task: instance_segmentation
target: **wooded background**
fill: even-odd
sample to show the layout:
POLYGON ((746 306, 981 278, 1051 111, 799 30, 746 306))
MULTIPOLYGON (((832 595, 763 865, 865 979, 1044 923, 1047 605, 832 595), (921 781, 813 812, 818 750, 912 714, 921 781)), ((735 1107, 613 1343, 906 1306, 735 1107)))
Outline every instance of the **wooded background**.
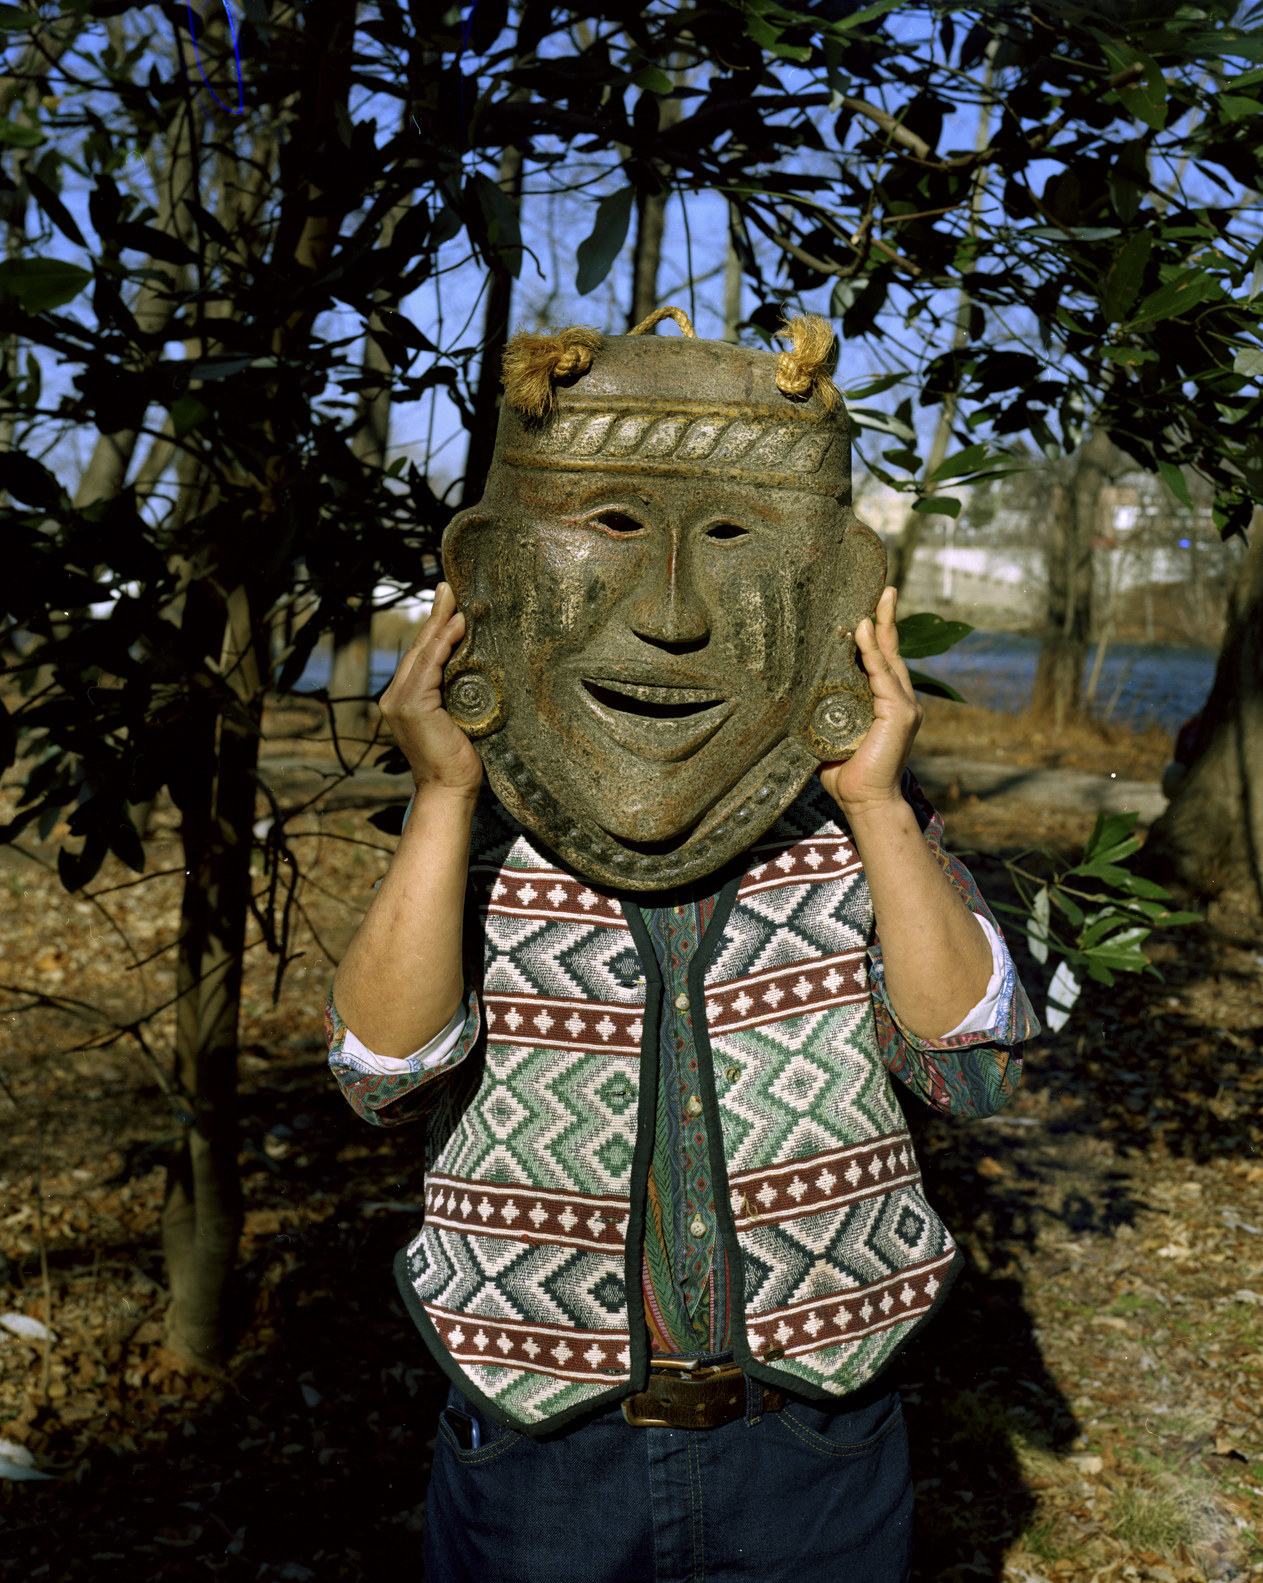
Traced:
MULTIPOLYGON (((668 298, 692 309, 704 332, 768 345, 787 308, 830 313, 865 466, 908 496, 892 577, 905 579, 925 521, 960 511, 955 488, 1046 459, 1049 601, 1036 704, 1058 726, 1075 719, 1090 625, 1092 524, 1101 487, 1125 466, 1148 468, 1181 500, 1209 491, 1222 534, 1249 535, 1194 765, 1144 849, 1150 877, 1178 880, 1195 897, 1263 895, 1263 534, 1249 526, 1263 494, 1263 231, 1259 213, 1263 27, 1234 4, 872 4, 715 0, 630 11, 484 0, 464 9, 349 0, 207 0, 200 7, 78 0, 67 7, 2 6, 0 528, 4 557, 3 759, 21 788, 3 840, 56 839, 63 887, 84 895, 109 854, 143 874, 145 822, 161 797, 178 809, 184 871, 169 1085, 179 1124, 163 1219, 172 1347, 211 1365, 232 1351, 226 1301, 241 1223, 236 1094, 242 951, 252 915, 283 973, 295 859, 279 805, 260 823, 258 759, 265 703, 291 689, 322 638, 339 656, 326 697, 346 768, 375 757, 363 656, 374 591, 387 584, 403 599, 430 584, 445 521, 479 494, 494 437, 500 354, 511 324, 580 320, 616 333, 668 298)), ((146 1043, 146 1018, 111 1036, 146 1043)))

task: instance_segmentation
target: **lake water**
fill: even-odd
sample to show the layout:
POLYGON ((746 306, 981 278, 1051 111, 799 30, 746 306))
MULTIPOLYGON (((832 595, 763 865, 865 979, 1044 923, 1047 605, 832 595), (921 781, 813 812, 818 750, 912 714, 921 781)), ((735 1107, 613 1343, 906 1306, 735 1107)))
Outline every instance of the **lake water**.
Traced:
MULTIPOLYGON (((1217 656, 1214 651, 1163 645, 1117 644, 1107 649, 1092 711, 1098 717, 1139 730, 1155 724, 1173 734, 1183 722, 1202 709, 1212 684, 1217 656)), ((1030 703, 1039 649, 1038 637, 976 630, 945 654, 912 662, 915 668, 951 683, 969 702, 1005 712, 1019 712, 1030 703)), ((1094 661, 1094 647, 1090 647, 1084 673, 1085 687, 1094 661)))
MULTIPOLYGON (((1214 651, 1172 646, 1120 644, 1107 649, 1093 713, 1137 730, 1156 724, 1171 733, 1203 707, 1213 679, 1216 657, 1214 651)), ((1039 638, 1010 633, 975 631, 946 654, 913 662, 914 667, 951 683, 971 703, 1010 713, 1021 712, 1030 702, 1039 647, 1039 638)), ((315 653, 295 688, 303 691, 327 686, 330 667, 328 652, 315 653)), ((398 660, 394 652, 378 650, 373 654, 372 689, 377 692, 389 682, 398 660)), ((1086 685, 1095 651, 1090 648, 1084 675, 1086 685)))

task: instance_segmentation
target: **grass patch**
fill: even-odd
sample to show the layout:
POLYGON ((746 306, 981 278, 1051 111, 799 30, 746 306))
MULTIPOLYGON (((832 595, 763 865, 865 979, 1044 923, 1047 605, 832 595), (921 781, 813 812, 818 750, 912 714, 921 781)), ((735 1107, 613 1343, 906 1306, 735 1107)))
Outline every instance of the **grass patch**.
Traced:
POLYGON ((1146 1485, 1131 1485, 1115 1492, 1109 1509, 1109 1523, 1117 1539, 1132 1548, 1153 1550, 1170 1556, 1180 1545, 1191 1546, 1196 1544, 1206 1524, 1207 1492, 1202 1482, 1183 1481, 1170 1476, 1146 1485))
POLYGON ((1124 1315, 1129 1313, 1144 1312, 1157 1312, 1162 1310, 1163 1305, 1153 1298, 1137 1294, 1127 1294, 1118 1298, 1110 1307, 1110 1312, 1124 1315))

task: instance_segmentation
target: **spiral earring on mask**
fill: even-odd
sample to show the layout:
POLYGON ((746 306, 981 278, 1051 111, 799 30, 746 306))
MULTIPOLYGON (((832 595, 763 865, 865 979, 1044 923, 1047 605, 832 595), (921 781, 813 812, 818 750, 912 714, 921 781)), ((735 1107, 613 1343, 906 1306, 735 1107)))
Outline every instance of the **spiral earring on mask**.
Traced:
POLYGON ((835 636, 808 705, 806 724, 806 740, 809 751, 821 762, 837 762, 850 757, 871 727, 874 718, 871 693, 856 659, 857 649, 854 634, 842 628, 835 636))
POLYGON ((507 697, 489 626, 485 620, 490 609, 484 600, 472 600, 464 609, 466 620, 466 636, 448 661, 443 680, 444 707, 453 720, 473 741, 502 729, 508 715, 507 697))

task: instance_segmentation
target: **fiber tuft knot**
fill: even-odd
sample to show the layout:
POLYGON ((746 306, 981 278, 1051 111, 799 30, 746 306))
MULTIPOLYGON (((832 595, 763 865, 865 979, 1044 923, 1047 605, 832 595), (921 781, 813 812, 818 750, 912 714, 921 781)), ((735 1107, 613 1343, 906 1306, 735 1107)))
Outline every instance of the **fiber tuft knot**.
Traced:
POLYGON ((796 398, 807 397, 814 389, 826 411, 832 412, 840 405, 841 397, 830 375, 835 354, 836 342, 831 324, 819 315, 809 314, 786 320, 775 338, 791 342, 789 349, 779 354, 777 359, 776 384, 783 394, 796 398))
POLYGON ((602 337, 597 330, 572 325, 550 333, 517 332, 510 340, 504 354, 502 376, 506 399, 511 407, 530 419, 543 419, 550 414, 555 403, 554 387, 561 380, 580 376, 590 369, 594 353, 600 348, 602 337))

